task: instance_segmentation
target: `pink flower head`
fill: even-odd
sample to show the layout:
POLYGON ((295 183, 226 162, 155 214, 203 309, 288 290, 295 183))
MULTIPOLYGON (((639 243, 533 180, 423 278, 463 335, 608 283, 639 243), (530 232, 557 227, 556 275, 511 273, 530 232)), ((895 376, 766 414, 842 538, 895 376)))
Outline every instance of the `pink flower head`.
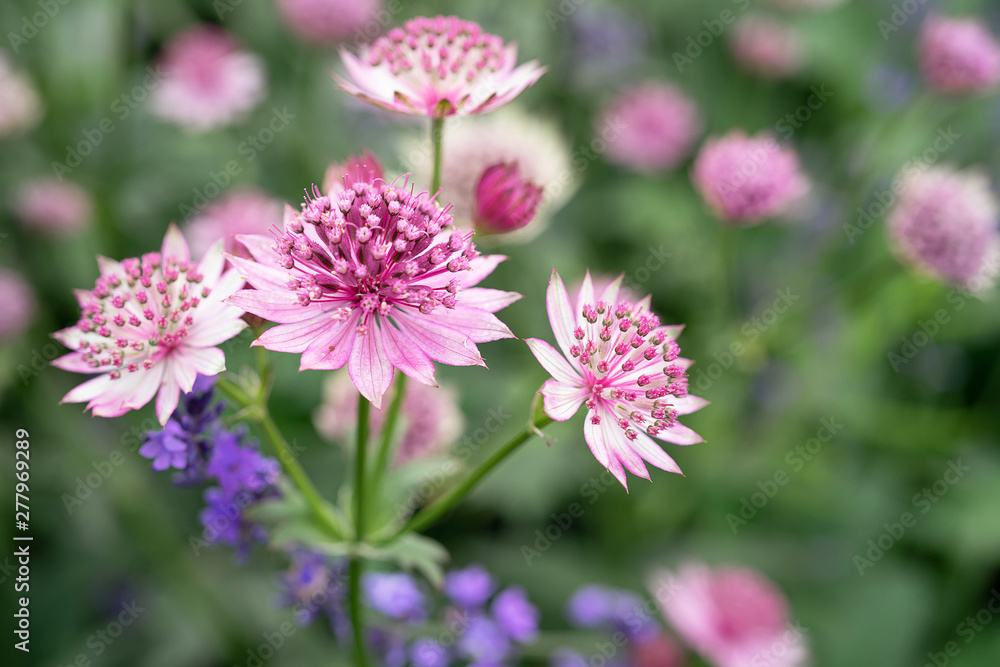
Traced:
POLYGON ((777 7, 788 9, 803 9, 816 10, 830 8, 845 3, 847 0, 769 0, 768 4, 777 7))
POLYGON ((378 179, 371 182, 357 182, 332 199, 315 188, 298 213, 286 207, 284 229, 275 239, 263 236, 240 236, 256 262, 230 257, 255 289, 238 292, 229 302, 277 324, 253 343, 276 351, 301 353, 300 370, 347 368, 359 392, 379 408, 396 369, 425 384, 435 385, 433 361, 454 365, 485 365, 475 344, 513 336, 509 329, 492 314, 520 298, 518 294, 474 287, 503 260, 502 256, 481 256, 471 241, 472 233, 454 229, 452 216, 425 194, 414 194, 405 181, 400 188, 378 179))
POLYGON ((635 642, 631 652, 631 664, 637 667, 683 667, 686 663, 684 651, 674 639, 664 634, 658 634, 649 639, 645 639, 635 642))
POLYGON ((665 616, 683 640, 715 667, 753 667, 764 663, 772 667, 796 667, 806 660, 808 652, 801 634, 790 622, 785 598, 773 583, 757 572, 746 568, 722 567, 713 570, 702 564, 693 564, 681 568, 673 583, 670 594, 660 600, 665 616))
POLYGON ((15 195, 13 207, 15 214, 27 228, 58 235, 77 233, 85 229, 91 224, 93 217, 93 205, 89 192, 68 181, 62 182, 54 178, 41 178, 29 182, 20 187, 15 195))
POLYGON ((1000 45, 984 24, 974 19, 953 19, 931 16, 925 22, 921 31, 919 43, 919 57, 922 73, 930 85, 939 92, 958 95, 988 91, 994 88, 1000 80, 1000 45))
POLYGON ((40 119, 43 113, 41 100, 31 80, 13 68, 6 52, 0 51, 0 138, 33 128, 40 119))
POLYGON ((222 302, 243 284, 237 271, 223 272, 224 262, 220 244, 198 264, 191 262, 187 243, 177 227, 171 224, 160 251, 118 262, 99 256, 100 275, 92 291, 77 290, 76 296, 83 312, 78 324, 53 334, 55 338, 74 351, 54 360, 53 365, 72 372, 98 374, 94 378, 74 388, 61 402, 86 402, 95 416, 114 417, 142 407, 157 395, 156 412, 161 424, 165 424, 177 405, 180 392, 190 392, 198 375, 213 376, 225 370, 225 355, 217 346, 245 329, 241 311, 222 302))
POLYGON ((733 28, 730 41, 730 47, 736 63, 746 71, 766 78, 779 79, 793 75, 805 65, 805 46, 801 37, 793 27, 783 22, 761 15, 749 15, 741 19, 733 28))
POLYGON ((607 140, 607 157, 612 162, 642 172, 653 172, 672 169, 688 154, 702 127, 696 104, 676 87, 668 83, 644 82, 626 89, 617 96, 603 114, 598 130, 607 140), (617 128, 615 133, 602 132, 601 128, 617 128))
POLYGON ((343 164, 333 163, 328 167, 324 178, 322 192, 332 198, 337 198, 345 189, 353 187, 356 182, 372 182, 378 179, 384 180, 385 176, 383 166, 374 154, 367 150, 363 154, 350 156, 343 164))
POLYGON ((504 43, 500 37, 484 32, 479 25, 453 17, 439 16, 435 18, 420 17, 408 21, 403 28, 394 28, 370 45, 363 47, 358 58, 343 48, 341 54, 350 82, 336 77, 341 89, 372 104, 400 113, 438 118, 454 115, 464 116, 492 111, 508 103, 536 81, 546 70, 534 61, 516 67, 517 45, 504 43))
POLYGON ((377 25, 377 15, 382 6, 381 0, 278 0, 277 7, 283 19, 299 36, 308 41, 319 44, 328 44, 340 42, 362 31, 370 23, 377 25))
POLYGON ((799 161, 794 149, 781 147, 773 137, 766 135, 751 137, 735 130, 724 136, 707 140, 697 156, 693 170, 694 185, 715 214, 724 221, 750 223, 782 214, 792 202, 802 196, 808 188, 808 183, 800 171, 799 161))
POLYGON ((945 167, 936 167, 923 171, 915 170, 901 178, 902 189, 898 200, 887 220, 889 233, 896 251, 905 262, 944 281, 973 290, 980 290, 992 284, 996 275, 1000 234, 997 227, 998 203, 985 174, 975 171, 959 171, 945 167))
POLYGON ((543 197, 543 189, 521 175, 519 167, 516 163, 507 164, 501 163, 489 167, 484 171, 476 188, 475 213, 475 226, 484 233, 504 233, 523 228, 533 220, 543 197))
POLYGON ((249 254, 236 237, 243 234, 265 234, 282 223, 283 215, 283 204, 258 189, 244 189, 235 191, 227 194, 211 204, 189 222, 186 232, 190 240, 192 254, 196 257, 202 257, 218 241, 222 241, 225 252, 249 258, 249 254))
POLYGON ((536 339, 525 340, 538 361, 553 377, 543 385, 544 411, 552 419, 563 421, 570 419, 585 402, 588 410, 584 427, 585 439, 595 457, 627 489, 625 469, 645 479, 650 479, 643 461, 670 472, 681 473, 680 467, 651 439, 656 438, 679 445, 695 444, 703 440, 695 432, 678 422, 677 417, 701 409, 708 401, 687 394, 687 369, 692 361, 679 357, 680 349, 675 340, 682 326, 663 326, 650 310, 650 296, 635 304, 619 299, 620 278, 609 285, 599 298, 595 293, 589 272, 585 278, 575 305, 571 304, 560 276, 553 270, 547 294, 548 317, 563 356, 546 342, 536 339))
POLYGON ((25 331, 31 324, 34 318, 36 310, 36 301, 33 291, 20 274, 0 267, 0 292, 3 296, 3 316, 0 320, 0 340, 5 341, 15 338, 25 331))
MULTIPOLYGON (((412 461, 423 460, 446 453, 463 431, 464 421, 455 392, 445 387, 433 387, 420 383, 407 383, 401 409, 401 437, 395 451, 394 464, 398 466, 412 461)), ((317 429, 322 435, 334 441, 345 442, 353 430, 356 421, 358 394, 348 374, 340 372, 330 375, 324 386, 324 399, 314 418, 317 429)), ((377 438, 384 427, 386 415, 382 410, 372 410, 371 421, 373 434, 377 438)), ((386 400, 392 402, 396 389, 394 384, 385 395, 386 400)))
POLYGON ((263 65, 257 57, 240 49, 234 39, 220 29, 204 26, 195 26, 177 35, 167 44, 161 57, 165 78, 152 94, 152 110, 163 119, 174 122, 195 131, 202 131, 236 122, 263 99, 266 85, 263 65))

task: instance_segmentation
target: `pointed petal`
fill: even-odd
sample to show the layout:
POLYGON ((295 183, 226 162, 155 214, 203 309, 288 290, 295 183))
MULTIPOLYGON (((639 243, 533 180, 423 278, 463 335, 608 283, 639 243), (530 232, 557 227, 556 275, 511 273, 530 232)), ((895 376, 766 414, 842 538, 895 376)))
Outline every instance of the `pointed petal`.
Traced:
POLYGON ((608 444, 605 423, 609 422, 613 423, 613 416, 602 411, 590 411, 585 419, 584 430, 585 439, 598 462, 603 466, 628 490, 626 475, 619 460, 611 452, 608 444), (599 417, 600 424, 594 424, 594 416, 599 417))
POLYGON ((631 445, 636 453, 651 464, 663 470, 674 473, 683 474, 680 468, 672 458, 664 452, 660 445, 643 432, 637 432, 638 436, 635 440, 631 441, 631 445))
POLYGON ((485 311, 468 308, 464 308, 460 305, 452 310, 436 310, 426 317, 431 319, 436 323, 444 325, 456 331, 462 332, 474 343, 489 342, 502 339, 515 337, 508 327, 494 315, 485 311))
POLYGON ((484 288, 471 288, 462 290, 459 294, 459 305, 463 307, 473 307, 491 313, 495 313, 524 297, 520 293, 484 288))
POLYGON ((300 371, 309 369, 326 370, 335 370, 343 367, 354 353, 354 349, 358 346, 359 337, 356 332, 359 316, 355 315, 343 322, 329 320, 325 329, 305 349, 300 360, 300 371))
POLYGON ((572 332, 575 327, 575 319, 563 281, 557 272, 553 270, 550 280, 546 298, 548 317, 558 344, 562 350, 565 357, 570 357, 570 349, 573 344, 573 337, 572 332))
POLYGON ((254 260, 264 266, 271 267, 277 266, 278 254, 271 248, 275 243, 275 238, 269 235, 258 234, 252 235, 248 235, 238 234, 235 238, 238 242, 244 246, 254 260))
POLYGON ((330 327, 330 317, 324 313, 311 319, 296 323, 274 326, 263 333, 254 343, 271 351, 294 353, 301 353, 330 327))
POLYGON ((704 442, 703 438, 691 429, 679 423, 668 429, 661 431, 656 437, 662 440, 679 445, 690 445, 704 442))
POLYGON ((247 328, 248 324, 237 316, 233 318, 216 318, 205 321, 201 320, 196 321, 194 326, 190 330, 186 340, 187 345, 198 348, 204 348, 216 346, 234 337, 247 328))
POLYGON ((318 312, 326 312, 318 306, 303 306, 298 303, 295 295, 290 292, 268 292, 260 290, 242 290, 227 298, 226 303, 261 317, 266 320, 282 324, 299 322, 315 317, 318 312))
POLYGON ((50 364, 56 367, 71 372, 91 374, 103 372, 107 369, 101 367, 93 368, 81 353, 77 352, 71 352, 53 360, 50 364))
POLYGON ((554 380, 547 380, 543 386, 541 392, 544 398, 543 407, 545 414, 557 421, 567 421, 575 415, 583 403, 589 396, 589 391, 584 387, 578 385, 562 383, 554 380))
POLYGON ((575 304, 574 320, 576 325, 583 326, 587 323, 583 316, 582 311, 583 306, 589 304, 593 305, 596 301, 594 293, 592 278, 589 270, 587 270, 584 279, 581 284, 575 304))
POLYGON ((391 322, 384 319, 380 322, 381 335, 388 359, 391 365, 407 375, 425 384, 432 386, 438 386, 434 374, 435 369, 433 363, 430 359, 410 337, 407 333, 394 327, 391 322))
POLYGON ((156 413, 161 426, 165 426, 170 417, 178 406, 180 390, 171 368, 167 367, 164 371, 163 380, 160 387, 156 402, 156 413))
POLYGON ((106 390, 112 381, 106 372, 81 384, 70 391, 61 399, 60 403, 68 403, 89 402, 106 390))
POLYGON ((703 398, 689 395, 679 398, 674 397, 670 399, 670 402, 679 415, 689 414, 699 410, 709 404, 709 401, 703 398))
POLYGON ((463 334, 448 327, 435 325, 427 316, 416 316, 398 309, 393 315, 393 320, 424 352, 430 359, 450 365, 461 366, 475 365, 486 366, 474 343, 463 334))
MULTIPOLYGON (((226 370, 225 355, 223 351, 215 347, 197 348, 187 347, 178 360, 195 372, 195 375, 212 376, 218 375, 226 370)), ((183 376, 178 373, 178 382, 181 390, 186 393, 192 390, 195 378, 191 378, 188 383, 189 371, 183 376)))
POLYGON ((225 259, 222 253, 223 241, 219 240, 207 249, 198 267, 198 273, 204 276, 203 283, 209 285, 214 285, 218 280, 221 275, 225 263, 225 259))
POLYGON ((534 356, 546 371, 556 380, 563 383, 574 385, 580 385, 582 381, 582 376, 579 371, 548 343, 539 339, 529 338, 525 342, 534 356))
POLYGON ((612 306, 617 303, 619 296, 621 286, 624 278, 624 274, 623 273, 605 287, 600 299, 610 306, 612 306))
POLYGON ((383 396, 391 384, 394 372, 384 348, 381 332, 373 321, 363 335, 359 335, 352 350, 348 364, 348 370, 351 378, 359 392, 370 401, 375 408, 380 409, 383 396))
POLYGON ((190 257, 189 248, 183 235, 175 223, 171 223, 164 238, 161 249, 161 254, 164 259, 171 257, 178 262, 190 262, 190 257))
POLYGON ((266 291, 288 291, 288 282, 289 276, 288 272, 274 265, 270 265, 247 259, 226 253, 225 257, 232 264, 242 277, 256 289, 266 291))

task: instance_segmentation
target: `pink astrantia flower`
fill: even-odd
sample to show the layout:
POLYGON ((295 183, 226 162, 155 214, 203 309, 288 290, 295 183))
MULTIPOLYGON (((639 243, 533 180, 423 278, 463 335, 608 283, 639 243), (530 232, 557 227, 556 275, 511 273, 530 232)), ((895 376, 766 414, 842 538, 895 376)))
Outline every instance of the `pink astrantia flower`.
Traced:
POLYGON ((761 15, 748 15, 743 18, 733 27, 730 40, 730 48, 736 62, 740 67, 749 72, 763 77, 775 79, 785 78, 799 71, 805 63, 805 45, 798 32, 791 26, 783 22, 761 15))
POLYGON ((300 369, 338 369, 346 365, 358 391, 379 408, 396 369, 425 384, 435 385, 433 361, 454 365, 485 365, 475 344, 514 336, 493 314, 520 298, 518 294, 474 287, 505 258, 498 256, 481 256, 471 241, 472 232, 455 231, 451 215, 425 194, 414 194, 405 179, 401 188, 379 180, 355 183, 334 198, 321 194, 317 187, 298 213, 286 207, 284 230, 276 237, 240 236, 256 262, 230 257, 256 289, 240 291, 229 302, 277 324, 253 343, 276 351, 301 353, 300 369))
POLYGON ((367 150, 363 154, 351 156, 342 163, 331 163, 325 173, 322 189, 323 193, 332 198, 337 198, 347 188, 351 188, 356 182, 372 182, 378 179, 385 180, 384 168, 374 154, 367 150))
POLYGON ((377 16, 382 6, 381 0, 278 0, 277 7, 283 19, 297 34, 307 41, 319 44, 330 44, 340 42, 358 34, 370 24, 380 27, 377 16))
POLYGON ((525 340, 539 362, 553 377, 543 385, 544 411, 552 419, 563 421, 570 419, 585 402, 588 410, 584 427, 585 438, 594 456, 627 489, 625 469, 645 479, 650 479, 643 461, 670 472, 681 473, 680 467, 653 441, 652 436, 681 446, 703 441, 694 431, 678 423, 677 417, 701 409, 708 401, 687 394, 687 369, 692 361, 678 357, 680 349, 675 340, 683 327, 660 325, 658 318, 650 312, 650 296, 634 304, 619 299, 620 278, 609 285, 600 296, 596 295, 590 275, 586 275, 575 304, 571 304, 561 277, 554 271, 546 294, 549 320, 562 354, 541 339, 525 340))
MULTIPOLYGON (((722 567, 713 570, 700 563, 683 566, 671 582, 671 593, 660 600, 666 618, 685 642, 716 667, 752 667, 765 663, 771 667, 795 667, 806 662, 808 652, 802 632, 790 622, 786 601, 780 590, 760 573, 746 568, 722 567)), ((654 580, 673 576, 661 572, 654 580)))
POLYGON ((32 81, 14 68, 6 52, 0 51, 0 138, 30 129, 37 124, 43 113, 41 99, 32 81))
POLYGON ((240 49, 234 39, 221 30, 213 27, 197 26, 178 34, 166 46, 161 60, 165 75, 164 79, 153 92, 151 103, 153 112, 163 118, 196 131, 202 131, 236 122, 264 98, 266 84, 263 66, 259 58, 240 49))
POLYGON ((808 183, 800 170, 798 157, 793 148, 780 146, 773 137, 766 135, 750 137, 738 130, 723 136, 707 140, 701 149, 694 164, 692 178, 696 188, 716 215, 723 220, 736 223, 752 223, 784 213, 790 204, 804 194, 808 188, 808 183))
POLYGON ((922 73, 930 85, 940 92, 948 94, 967 94, 987 91, 994 88, 1000 81, 1000 45, 985 25, 974 19, 952 19, 932 16, 927 19, 922 27, 919 44, 919 57, 922 73))
POLYGON ((484 233, 505 233, 523 228, 533 220, 543 197, 543 189, 520 174, 519 166, 515 163, 507 164, 502 163, 489 166, 482 175, 476 189, 475 210, 475 224, 477 229, 484 233))
POLYGON ((224 261, 220 244, 198 264, 191 262, 187 243, 177 227, 171 224, 159 252, 119 261, 98 257, 101 274, 92 291, 77 290, 76 297, 83 312, 78 324, 53 334, 55 338, 74 351, 55 360, 52 364, 67 371, 99 375, 70 391, 61 402, 86 402, 95 416, 112 417, 143 407, 157 394, 156 412, 161 424, 165 424, 177 405, 180 392, 190 392, 197 375, 213 376, 225 370, 225 354, 216 346, 238 334, 247 325, 241 320, 242 311, 222 302, 243 284, 237 271, 223 272, 224 261))
POLYGON ((0 267, 0 289, 3 317, 0 317, 0 340, 5 341, 15 338, 26 330, 33 321, 37 306, 33 291, 20 274, 0 267))
POLYGON ((340 51, 350 81, 336 77, 341 89, 372 104, 401 113, 439 118, 454 115, 462 116, 492 111, 508 103, 536 81, 546 70, 534 61, 516 67, 517 45, 504 43, 500 37, 484 32, 479 25, 453 17, 439 16, 435 18, 415 18, 363 48, 357 57, 345 49, 340 51))
POLYGON ((270 230, 279 226, 283 218, 283 204, 259 189, 251 189, 236 190, 227 194, 211 204, 189 222, 186 231, 187 236, 190 240, 191 251, 194 257, 202 257, 217 241, 222 240, 224 251, 244 257, 250 257, 245 248, 236 240, 236 236, 243 234, 267 234, 270 230))
POLYGON ((20 187, 14 197, 13 210, 25 227, 45 233, 57 235, 73 234, 84 230, 91 224, 93 217, 93 203, 87 191, 75 184, 53 178, 41 178, 28 182, 20 187))
POLYGON ((607 156, 610 161, 640 172, 651 172, 672 169, 688 154, 702 127, 696 104, 675 86, 667 83, 648 81, 627 88, 618 94, 605 111, 597 128, 616 128, 615 132, 601 132, 607 142, 607 156))
POLYGON ((974 170, 958 171, 948 167, 936 167, 924 171, 914 170, 900 178, 901 193, 888 218, 887 224, 892 243, 898 255, 907 263, 946 282, 975 291, 990 287, 996 276, 1000 242, 998 227, 998 203, 985 174, 974 170))
MULTIPOLYGON (((420 383, 407 383, 401 407, 401 420, 400 439, 392 462, 397 466, 413 461, 426 459, 446 453, 464 430, 464 418, 460 410, 455 392, 446 387, 433 387, 420 383)), ((358 393, 347 373, 331 373, 324 386, 323 402, 314 415, 314 422, 319 433, 333 441, 346 442, 356 423, 358 393)), ((372 410, 371 423, 373 436, 378 437, 384 427, 386 415, 382 410, 372 410)), ((398 385, 393 385, 386 394, 385 400, 391 403, 398 385)))

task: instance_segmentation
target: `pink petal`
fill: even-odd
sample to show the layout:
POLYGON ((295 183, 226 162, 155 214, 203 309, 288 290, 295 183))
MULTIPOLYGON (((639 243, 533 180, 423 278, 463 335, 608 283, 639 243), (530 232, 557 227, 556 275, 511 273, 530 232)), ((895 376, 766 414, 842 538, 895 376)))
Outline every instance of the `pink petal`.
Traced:
POLYGON ((358 345, 359 337, 356 332, 359 316, 356 314, 346 321, 342 322, 329 321, 326 330, 315 338, 305 349, 300 360, 300 371, 309 369, 328 370, 335 370, 343 367, 354 353, 358 345))
POLYGON ((471 288, 461 290, 459 297, 459 304, 464 307, 472 307, 492 313, 497 312, 524 297, 518 293, 485 288, 471 288))
POLYGON ((416 316, 398 309, 393 315, 395 322, 424 352, 430 359, 450 365, 461 366, 475 365, 486 366, 474 343, 463 334, 450 328, 436 325, 426 316, 416 316))
POLYGON ((67 393, 59 403, 68 403, 89 402, 106 390, 108 386, 112 381, 106 372, 79 385, 67 393))
POLYGON ((703 398, 690 395, 681 398, 673 397, 669 400, 672 406, 679 415, 689 414, 699 410, 708 405, 709 401, 703 398))
POLYGON ((622 485, 628 491, 626 475, 617 457, 613 455, 607 442, 608 437, 605 424, 609 423, 616 428, 613 416, 603 411, 595 411, 591 410, 585 419, 584 430, 585 439, 595 457, 622 485), (600 424, 593 424, 593 416, 600 416, 600 424))
POLYGON ((204 284, 215 285, 223 270, 225 263, 225 259, 222 253, 223 241, 219 240, 206 251, 198 267, 198 271, 203 277, 204 284))
POLYGON ((160 387, 165 368, 163 364, 156 364, 148 370, 141 369, 132 374, 126 374, 119 380, 114 382, 121 382, 131 377, 135 377, 137 381, 128 391, 121 403, 121 408, 131 410, 138 409, 149 403, 160 387))
POLYGON ((425 384, 432 386, 438 386, 434 376, 434 365, 430 359, 406 333, 396 328, 389 322, 383 319, 380 324, 384 347, 391 365, 407 375, 425 384))
POLYGON ((574 320, 577 325, 586 327, 587 323, 583 316, 582 311, 583 306, 588 304, 593 305, 596 303, 591 275, 588 269, 581 285, 575 304, 576 310, 574 320))
MULTIPOLYGON (((469 261, 469 269, 458 273, 445 272, 428 279, 423 283, 431 287, 444 287, 454 278, 460 279, 463 290, 475 286, 492 273, 498 265, 508 258, 502 255, 482 255, 469 261)), ((464 290, 459 295, 459 302, 464 296, 464 290)))
POLYGON ((292 324, 274 326, 262 334, 254 343, 269 350, 280 352, 301 353, 323 332, 330 326, 330 318, 328 314, 323 313, 311 319, 292 324))
MULTIPOLYGON (((183 365, 190 368, 197 374, 208 376, 214 376, 226 371, 225 356, 222 350, 215 347, 196 348, 186 347, 183 352, 176 360, 178 366, 183 365)), ((177 377, 180 389, 186 393, 191 391, 195 378, 189 376, 190 371, 185 368, 185 374, 178 373, 177 377)))
POLYGON ((563 357, 548 343, 539 339, 529 338, 525 342, 542 367, 555 379, 562 383, 580 385, 582 381, 582 374, 563 357))
POLYGON ((156 413, 161 426, 164 426, 177 407, 179 400, 180 389, 172 372, 167 368, 164 372, 163 380, 157 397, 156 406, 156 413))
POLYGON ((548 317, 558 344, 567 358, 571 356, 570 349, 574 342, 572 331, 575 327, 575 319, 564 284, 558 273, 553 270, 548 289, 546 298, 548 317))
POLYGON ((271 236, 258 234, 254 235, 245 235, 241 234, 234 236, 236 240, 245 247, 255 261, 265 266, 270 267, 277 265, 278 255, 273 249, 275 242, 275 238, 271 236))
POLYGON ((238 271, 242 277, 256 289, 266 291, 287 291, 289 275, 287 271, 279 269, 276 265, 272 266, 226 253, 225 257, 238 271))
POLYGON ((233 338, 246 328, 248 324, 240 318, 218 318, 206 320, 197 320, 190 330, 186 339, 187 345, 194 347, 213 347, 233 338))
POLYGON ((577 384, 566 384, 553 380, 547 380, 543 386, 541 392, 544 398, 543 407, 545 414, 557 421, 566 421, 574 416, 590 394, 586 387, 582 387, 577 384))
POLYGON ((348 370, 351 378, 361 395, 368 399, 376 409, 381 409, 382 397, 390 386, 394 373, 393 367, 389 362, 383 343, 381 332, 374 322, 370 322, 365 334, 358 336, 348 361, 348 370))
POLYGON ((260 290, 242 290, 227 298, 226 302, 236 307, 261 317, 266 320, 282 324, 300 322, 313 317, 320 311, 326 312, 320 305, 301 306, 297 301, 296 295, 290 292, 267 292, 260 290))
POLYGON ((608 284, 601 296, 601 300, 608 304, 616 304, 618 301, 620 289, 624 278, 624 274, 618 276, 615 280, 608 284))
POLYGON ((178 262, 190 262, 190 255, 187 243, 178 227, 173 223, 171 223, 165 236, 162 245, 161 252, 163 259, 172 258, 178 262))
POLYGON ((662 440, 679 445, 690 445, 700 443, 704 441, 699 435, 689 428, 679 423, 672 427, 661 431, 656 437, 662 440))
POLYGON ((52 361, 51 364, 56 367, 71 372, 92 374, 103 372, 107 369, 102 367, 92 368, 82 353, 76 352, 71 352, 52 361))
POLYGON ((674 460, 668 455, 663 450, 660 446, 647 435, 641 431, 637 431, 638 438, 630 442, 632 449, 640 456, 651 464, 663 470, 679 474, 683 474, 681 470, 674 460))
POLYGON ((618 459, 626 469, 640 477, 649 480, 649 474, 641 458, 633 449, 625 431, 616 423, 612 420, 602 420, 601 426, 605 434, 605 442, 612 457, 618 459))
POLYGON ((514 338, 513 332, 494 315, 485 311, 462 307, 461 302, 454 310, 437 309, 426 317, 442 325, 463 333, 474 343, 488 342, 508 338, 514 338))

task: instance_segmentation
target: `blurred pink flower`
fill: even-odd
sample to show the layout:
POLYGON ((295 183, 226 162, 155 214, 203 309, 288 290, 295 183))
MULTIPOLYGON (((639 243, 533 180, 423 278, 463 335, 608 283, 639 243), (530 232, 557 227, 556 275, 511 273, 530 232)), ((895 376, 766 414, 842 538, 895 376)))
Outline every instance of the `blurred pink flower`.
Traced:
POLYGON ((21 275, 11 270, 0 268, 0 291, 3 295, 3 317, 0 317, 0 340, 5 341, 15 338, 24 332, 33 322, 37 306, 35 297, 31 288, 21 275))
POLYGON ((575 304, 571 303, 560 276, 553 270, 547 293, 547 307, 549 320, 562 354, 545 341, 530 338, 525 341, 538 361, 553 377, 543 385, 544 411, 552 420, 569 420, 586 402, 587 414, 584 425, 584 436, 594 456, 627 489, 625 469, 645 479, 650 477, 643 460, 661 469, 680 474, 681 469, 649 436, 680 445, 689 445, 703 441, 699 435, 677 421, 677 417, 702 409, 708 401, 687 394, 687 369, 692 361, 678 357, 680 348, 675 341, 683 326, 661 326, 658 318, 650 312, 650 296, 635 304, 619 299, 620 278, 607 287, 601 296, 596 295, 588 272, 575 304))
POLYGON ((848 0, 767 0, 770 5, 787 9, 812 9, 816 10, 829 8, 844 4, 848 0))
MULTIPOLYGON (((450 447, 463 432, 464 420, 454 391, 446 387, 433 387, 419 383, 408 383, 401 407, 401 439, 396 448, 394 462, 397 466, 413 461, 422 460, 447 453, 450 447)), ((358 393, 347 373, 330 374, 324 385, 323 402, 313 416, 318 432, 330 440, 345 442, 355 427, 357 414, 358 393)), ((382 410, 372 410, 371 425, 374 436, 378 437, 384 426, 386 415, 382 410)), ((398 385, 394 385, 386 392, 386 400, 391 403, 398 385)))
POLYGON ((156 413, 162 426, 177 407, 180 392, 190 392, 197 375, 213 376, 225 370, 225 355, 217 346, 245 329, 241 311, 222 302, 244 283, 236 271, 223 272, 224 262, 220 245, 198 264, 191 262, 187 243, 178 228, 171 224, 159 252, 119 261, 98 257, 101 274, 92 291, 76 290, 76 298, 83 312, 78 324, 55 333, 54 337, 73 351, 55 360, 52 364, 67 371, 99 375, 70 391, 61 402, 85 402, 95 416, 114 417, 144 406, 157 394, 156 413))
MULTIPOLYGON (((773 667, 795 667, 804 663, 809 655, 802 633, 790 621, 784 596, 775 585, 758 572, 746 568, 722 567, 713 570, 702 564, 691 564, 681 568, 672 582, 670 593, 660 600, 666 618, 684 641, 715 667, 753 667, 763 664, 773 667)), ((671 576, 662 572, 657 578, 671 576)))
POLYGON ((902 188, 897 201, 887 220, 888 229, 895 251, 907 263, 944 281, 976 291, 992 286, 998 271, 1000 236, 998 229, 998 203, 985 174, 977 171, 960 171, 947 167, 936 167, 923 171, 915 170, 899 177, 902 188))
POLYGON ((25 227, 47 233, 62 235, 79 232, 89 227, 93 220, 93 203, 89 193, 79 186, 67 181, 61 182, 54 178, 40 178, 23 184, 17 191, 13 203, 13 210, 25 227))
POLYGON ((631 664, 637 667, 683 667, 686 663, 684 651, 673 638, 664 634, 660 634, 651 638, 636 642, 632 649, 631 656, 631 664))
POLYGON ((249 258, 249 254, 235 236, 243 234, 265 234, 281 226, 283 215, 283 204, 259 189, 245 189, 228 193, 208 206, 188 223, 186 233, 189 239, 193 256, 201 257, 218 241, 223 241, 224 252, 249 258))
POLYGON ((176 123, 194 131, 203 131, 237 122, 265 97, 266 82, 263 65, 258 57, 240 49, 233 38, 218 28, 206 26, 195 26, 173 37, 160 56, 166 77, 152 93, 151 110, 163 119, 176 123))
POLYGON ((478 232, 486 234, 496 234, 514 231, 523 228, 533 220, 543 197, 543 189, 520 174, 519 166, 515 163, 507 164, 501 163, 487 168, 482 175, 476 189, 476 201, 475 224, 478 232))
POLYGON ((788 206, 808 190, 808 182, 801 172, 797 155, 791 147, 781 147, 773 137, 763 134, 752 138, 739 131, 733 131, 721 137, 707 139, 695 160, 692 177, 695 187, 718 217, 729 222, 749 223, 780 215, 787 210, 788 206))
POLYGON ((374 154, 367 150, 363 154, 349 156, 343 164, 339 163, 331 163, 325 173, 322 189, 323 193, 332 198, 337 197, 347 188, 351 187, 358 182, 372 182, 377 179, 385 180, 384 170, 380 162, 374 154))
POLYGON ((305 40, 320 44, 331 44, 343 41, 356 34, 363 34, 363 29, 372 21, 378 27, 377 16, 382 7, 382 0, 277 0, 277 7, 286 24, 305 40))
POLYGON ((532 61, 516 67, 517 49, 516 44, 505 44, 500 37, 484 32, 479 25, 453 17, 438 16, 434 18, 419 17, 408 21, 403 28, 395 28, 362 49, 358 58, 343 48, 341 54, 350 81, 335 77, 341 89, 372 104, 400 113, 438 118, 454 115, 462 116, 492 111, 508 103, 536 81, 547 69, 532 61))
POLYGON ((5 52, 0 51, 0 138, 33 128, 40 119, 43 113, 41 100, 32 82, 25 76, 15 70, 5 52))
POLYGON ((805 65, 805 45, 799 33, 790 25, 778 20, 762 15, 746 15, 733 26, 729 42, 731 51, 737 64, 745 70, 763 77, 777 79, 785 78, 799 71, 805 65))
POLYGON ((698 110, 694 102, 676 87, 668 83, 644 82, 621 91, 603 113, 598 132, 605 127, 617 127, 617 133, 607 133, 607 156, 610 161, 641 172, 652 172, 672 169, 688 154, 702 127, 698 110))
POLYGON ((1000 80, 1000 45, 985 25, 974 19, 952 19, 933 16, 926 19, 921 31, 919 45, 919 57, 922 73, 930 85, 939 92, 950 94, 963 94, 983 92, 993 89, 1000 80))
POLYGON ((379 408, 396 369, 425 384, 435 385, 433 361, 454 365, 485 365, 475 344, 514 336, 493 314, 521 297, 517 294, 476 287, 505 257, 480 255, 471 241, 472 233, 454 230, 452 217, 425 194, 414 194, 406 179, 400 188, 379 180, 357 183, 333 199, 315 189, 299 213, 286 206, 284 230, 278 237, 238 236, 256 261, 229 256, 254 288, 236 293, 229 302, 277 324, 253 343, 275 351, 301 353, 300 370, 347 368, 360 393, 379 408))

